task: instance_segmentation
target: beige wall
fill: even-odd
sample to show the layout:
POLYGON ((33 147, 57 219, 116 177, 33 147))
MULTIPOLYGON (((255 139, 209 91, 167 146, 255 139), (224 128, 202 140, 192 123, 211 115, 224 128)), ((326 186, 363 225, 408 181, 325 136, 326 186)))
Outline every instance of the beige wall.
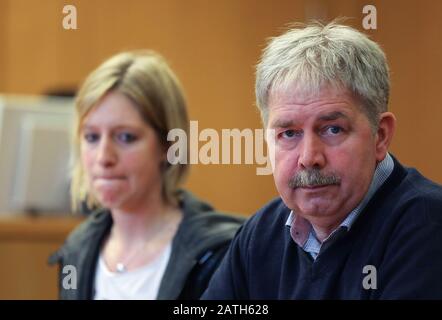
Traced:
MULTIPOLYGON (((167 58, 183 83, 187 94, 191 119, 199 121, 199 128, 260 128, 259 116, 254 106, 254 66, 267 37, 278 34, 287 22, 302 21, 308 16, 324 16, 331 18, 340 15, 355 17, 348 22, 361 29, 362 8, 366 1, 224 0, 215 1, 197 0, 168 0, 164 1, 130 0, 58 1, 0 0, 0 92, 19 93, 41 93, 52 88, 78 85, 87 74, 105 58, 118 51, 142 47, 157 50, 167 58), (62 28, 62 6, 73 3, 78 9, 78 30, 67 31, 62 28)), ((442 3, 435 1, 371 1, 378 9, 378 29, 368 33, 384 47, 391 64, 392 76, 391 110, 397 114, 398 126, 392 149, 403 163, 418 167, 424 174, 442 183, 442 152, 440 146, 442 132, 439 128, 442 117, 440 81, 439 77, 442 70, 442 43, 440 39, 442 28, 442 3)), ((251 214, 276 194, 272 178, 268 176, 256 176, 254 166, 248 165, 194 166, 187 185, 192 191, 216 205, 220 209, 251 214)))

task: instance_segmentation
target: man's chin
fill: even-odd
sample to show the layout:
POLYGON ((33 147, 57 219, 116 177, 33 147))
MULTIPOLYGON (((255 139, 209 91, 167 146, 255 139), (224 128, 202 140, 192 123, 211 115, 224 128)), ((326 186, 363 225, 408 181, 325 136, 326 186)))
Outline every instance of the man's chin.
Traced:
POLYGON ((294 189, 289 189, 281 198, 288 200, 284 202, 294 203, 299 202, 299 203, 303 202, 318 201, 327 201, 334 200, 338 194, 338 190, 339 186, 337 185, 324 185, 322 186, 314 186, 298 187, 294 189))
POLYGON ((284 201, 288 207, 292 209, 295 213, 299 213, 303 216, 325 216, 329 215, 330 209, 334 202, 327 199, 321 199, 309 197, 302 200, 298 199, 286 202, 284 201))

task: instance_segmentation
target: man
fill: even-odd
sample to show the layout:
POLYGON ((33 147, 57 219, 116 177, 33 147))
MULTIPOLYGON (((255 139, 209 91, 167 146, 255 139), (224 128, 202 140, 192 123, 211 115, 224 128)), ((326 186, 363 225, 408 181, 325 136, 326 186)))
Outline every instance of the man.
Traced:
POLYGON ((421 176, 415 169, 404 168, 388 151, 395 127, 395 117, 387 108, 389 93, 389 75, 385 55, 377 44, 355 29, 334 23, 325 26, 313 24, 303 28, 295 28, 272 40, 264 51, 262 59, 257 68, 256 94, 264 125, 272 134, 268 135, 269 150, 275 154, 273 168, 275 183, 280 197, 270 202, 247 221, 232 243, 228 252, 202 298, 209 299, 373 299, 442 298, 442 187, 421 176))

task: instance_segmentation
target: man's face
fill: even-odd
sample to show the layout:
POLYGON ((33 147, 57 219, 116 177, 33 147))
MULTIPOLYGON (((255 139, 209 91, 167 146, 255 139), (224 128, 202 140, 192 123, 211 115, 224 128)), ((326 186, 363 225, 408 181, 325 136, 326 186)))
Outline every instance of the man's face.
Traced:
POLYGON ((319 95, 313 97, 291 92, 275 92, 269 96, 269 106, 268 129, 274 129, 275 138, 269 140, 269 149, 275 153, 274 176, 276 186, 283 200, 288 207, 311 222, 330 224, 340 223, 360 202, 368 190, 378 160, 376 154, 376 137, 373 133, 368 119, 353 97, 343 90, 333 90, 325 87, 319 95))

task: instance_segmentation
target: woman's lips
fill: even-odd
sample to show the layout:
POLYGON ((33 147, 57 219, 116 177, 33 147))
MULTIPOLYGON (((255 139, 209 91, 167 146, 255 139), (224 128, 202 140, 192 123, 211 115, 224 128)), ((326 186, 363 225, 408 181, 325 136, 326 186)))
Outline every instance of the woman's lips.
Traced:
POLYGON ((118 176, 107 176, 105 177, 95 177, 93 181, 94 181, 94 184, 98 187, 111 187, 115 185, 117 185, 125 181, 126 180, 124 177, 118 176))
POLYGON ((122 176, 98 176, 94 177, 94 180, 122 180, 125 178, 122 176))

